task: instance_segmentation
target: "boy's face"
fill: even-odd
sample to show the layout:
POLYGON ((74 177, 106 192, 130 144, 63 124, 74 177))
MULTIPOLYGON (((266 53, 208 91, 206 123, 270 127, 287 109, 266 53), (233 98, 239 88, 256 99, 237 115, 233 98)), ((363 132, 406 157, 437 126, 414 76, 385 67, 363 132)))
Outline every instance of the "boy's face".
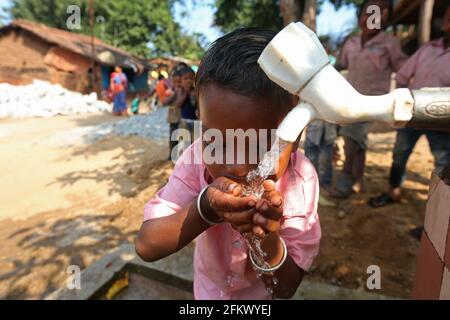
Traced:
POLYGON ((192 88, 195 80, 195 75, 192 73, 186 73, 181 76, 181 85, 182 85, 184 89, 189 90, 192 88))
MULTIPOLYGON (((258 154, 261 148, 269 151, 271 143, 271 129, 276 129, 290 109, 296 104, 294 100, 292 106, 276 105, 262 98, 251 97, 240 95, 211 84, 202 88, 199 95, 199 114, 203 128, 202 146, 203 150, 211 143, 218 143, 214 139, 204 133, 209 129, 216 129, 216 133, 220 131, 223 142, 223 162, 210 164, 204 161, 210 175, 214 179, 220 176, 224 176, 241 183, 246 183, 245 177, 249 171, 256 168, 260 158, 258 154), (256 133, 243 138, 243 135, 228 136, 228 142, 233 141, 230 146, 227 142, 227 129, 241 129, 245 132, 256 133), (261 129, 266 129, 267 133, 265 143, 257 139, 261 129), (230 151, 232 155, 232 161, 227 161, 226 156, 230 151), (245 156, 245 161, 238 161, 238 155, 245 156), (238 139, 244 141, 244 147, 239 147, 238 139), (256 158, 257 162, 250 160, 256 158)), ((287 168, 290 151, 280 165, 277 174, 269 177, 270 179, 277 180, 287 168)), ((205 159, 206 152, 202 155, 205 159)))
POLYGON ((177 87, 181 86, 181 77, 179 76, 173 76, 172 79, 172 84, 175 86, 173 87, 177 87))

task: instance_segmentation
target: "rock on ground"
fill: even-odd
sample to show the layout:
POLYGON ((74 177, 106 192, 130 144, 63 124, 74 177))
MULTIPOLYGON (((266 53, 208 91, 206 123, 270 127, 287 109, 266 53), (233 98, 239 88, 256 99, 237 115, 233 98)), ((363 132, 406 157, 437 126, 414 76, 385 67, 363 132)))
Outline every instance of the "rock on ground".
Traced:
POLYGON ((91 113, 107 112, 111 110, 111 105, 98 99, 96 92, 86 95, 68 90, 57 84, 52 84, 48 82, 39 80, 34 80, 32 84, 21 86, 16 86, 4 83, 0 84, 0 118, 10 118, 49 117, 60 115, 65 115, 91 113))

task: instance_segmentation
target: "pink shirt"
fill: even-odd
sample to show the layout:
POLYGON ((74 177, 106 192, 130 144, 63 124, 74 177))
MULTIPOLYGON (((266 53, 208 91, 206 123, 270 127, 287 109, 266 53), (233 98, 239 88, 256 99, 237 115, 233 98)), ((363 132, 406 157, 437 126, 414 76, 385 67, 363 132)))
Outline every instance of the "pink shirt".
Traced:
POLYGON ((362 47, 360 35, 354 36, 348 39, 343 46, 340 56, 339 64, 344 68, 348 69, 348 74, 347 79, 354 88, 362 94, 369 95, 378 95, 388 93, 390 89, 391 77, 392 73, 398 71, 408 57, 402 52, 399 41, 394 37, 386 34, 383 30, 363 45, 362 47))
POLYGON ((450 48, 445 48, 443 38, 426 43, 421 46, 407 61, 397 74, 397 87, 408 87, 413 90, 425 87, 450 87, 450 48))
MULTIPOLYGON (((209 228, 197 238, 194 256, 194 295, 196 299, 270 299, 270 296, 252 268, 248 258, 248 248, 245 239, 226 222, 209 228)), ((283 196, 283 213, 280 235, 286 243, 289 255, 301 269, 307 271, 318 253, 321 231, 317 209, 317 203, 319 191, 317 175, 314 168, 303 154, 299 152, 292 154, 286 173, 276 182, 276 188, 283 196)), ((185 160, 195 158, 195 163, 201 163, 201 140, 197 139, 183 154, 177 162, 166 186, 161 189, 147 204, 144 211, 144 221, 173 214, 191 202, 207 184, 206 180, 207 172, 204 164, 190 164, 185 160)))

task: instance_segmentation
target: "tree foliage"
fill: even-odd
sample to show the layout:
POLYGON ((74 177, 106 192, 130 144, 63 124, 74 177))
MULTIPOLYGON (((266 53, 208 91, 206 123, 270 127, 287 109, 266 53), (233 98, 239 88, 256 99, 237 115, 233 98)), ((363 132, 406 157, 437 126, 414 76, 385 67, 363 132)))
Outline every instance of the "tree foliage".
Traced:
MULTIPOLYGON (((176 1, 142 0, 98 0, 94 1, 95 35, 107 43, 117 46, 131 53, 144 57, 152 55, 164 55, 183 56, 195 59, 200 57, 204 53, 199 35, 188 35, 173 18, 172 7, 176 1)), ((81 29, 72 31, 90 34, 90 27, 87 0, 13 0, 10 9, 10 13, 13 18, 20 18, 38 22, 61 29, 67 29, 67 20, 70 15, 67 11, 68 6, 73 5, 79 6, 81 14, 81 29)))
MULTIPOLYGON (((247 26, 263 27, 276 30, 280 30, 283 26, 283 20, 280 11, 280 5, 278 0, 215 0, 215 5, 216 9, 215 16, 215 24, 225 32, 232 31, 238 27, 247 26)), ((360 5, 364 0, 329 0, 337 9, 342 6, 351 4, 356 5, 360 5)), ((317 12, 320 13, 320 6, 327 0, 317 0, 317 12)), ((303 6, 305 2, 303 1, 298 1, 299 6, 303 6)))
MULTIPOLYGON (((362 4, 364 0, 328 0, 333 4, 334 4, 336 8, 338 8, 344 5, 347 5, 352 4, 358 6, 362 4)), ((323 2, 324 2, 324 0, 320 1, 323 2)))
POLYGON ((283 21, 280 12, 279 5, 277 0, 215 0, 215 4, 216 10, 214 23, 218 26, 225 32, 229 32, 239 27, 263 27, 275 30, 280 30, 283 26, 283 21))

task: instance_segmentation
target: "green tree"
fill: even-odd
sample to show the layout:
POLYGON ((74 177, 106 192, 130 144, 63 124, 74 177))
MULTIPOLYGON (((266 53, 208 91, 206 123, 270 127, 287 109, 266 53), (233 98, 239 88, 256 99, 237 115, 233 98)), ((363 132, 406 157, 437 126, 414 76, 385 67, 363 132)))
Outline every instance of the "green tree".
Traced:
POLYGON ((215 6, 216 8, 214 20, 215 25, 219 26, 224 32, 229 32, 239 27, 263 27, 275 30, 280 30, 283 26, 283 22, 277 0, 215 0, 215 6))
MULTIPOLYGON (((95 35, 104 41, 139 56, 146 57, 153 55, 167 55, 196 57, 203 55, 203 48, 197 35, 192 35, 185 33, 173 18, 172 9, 176 0, 163 1, 155 0, 98 0, 94 2, 95 20, 95 35)), ((69 31, 80 32, 86 34, 90 33, 89 23, 88 0, 13 0, 9 10, 12 17, 26 19, 62 29, 67 29, 67 19, 69 15, 67 9, 69 5, 76 5, 80 7, 82 29, 69 31)))
MULTIPOLYGON (((293 6, 297 6, 297 10, 301 18, 307 0, 293 0, 285 3, 281 0, 215 0, 215 24, 225 32, 232 31, 238 27, 247 26, 263 27, 276 30, 280 30, 284 24, 280 6, 285 6, 287 10, 293 10, 293 6)), ((357 5, 361 4, 363 0, 329 0, 336 8, 350 4, 357 5)), ((318 0, 316 11, 319 12, 319 7, 327 0, 318 0)))
MULTIPOLYGON (((336 8, 338 8, 344 5, 348 5, 350 4, 358 6, 362 4, 364 0, 329 0, 330 2, 334 4, 336 8)), ((324 2, 324 0, 321 0, 321 2, 324 2)))

